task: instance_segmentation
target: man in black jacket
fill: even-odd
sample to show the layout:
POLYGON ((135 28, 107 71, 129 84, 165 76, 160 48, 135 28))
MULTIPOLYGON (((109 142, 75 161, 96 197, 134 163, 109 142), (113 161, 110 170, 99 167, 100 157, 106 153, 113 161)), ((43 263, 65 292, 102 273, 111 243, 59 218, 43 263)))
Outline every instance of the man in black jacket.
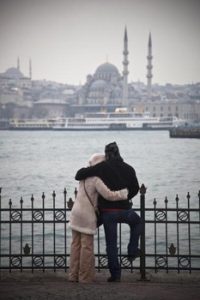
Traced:
POLYGON ((105 232, 106 243, 108 259, 108 265, 111 275, 108 279, 109 282, 120 281, 121 275, 121 271, 118 259, 117 240, 117 223, 125 223, 129 224, 131 230, 130 235, 130 240, 128 246, 128 255, 129 259, 134 260, 139 254, 138 244, 142 229, 141 219, 132 208, 132 204, 131 199, 139 192, 139 185, 134 168, 124 162, 120 155, 118 145, 114 142, 105 146, 105 152, 106 160, 92 167, 83 168, 78 171, 75 177, 76 180, 83 180, 89 177, 96 176, 102 179, 105 184, 112 190, 118 190, 124 188, 128 188, 129 192, 127 200, 114 201, 114 202, 106 200, 99 194, 98 203, 99 209, 101 213, 101 217, 105 232))

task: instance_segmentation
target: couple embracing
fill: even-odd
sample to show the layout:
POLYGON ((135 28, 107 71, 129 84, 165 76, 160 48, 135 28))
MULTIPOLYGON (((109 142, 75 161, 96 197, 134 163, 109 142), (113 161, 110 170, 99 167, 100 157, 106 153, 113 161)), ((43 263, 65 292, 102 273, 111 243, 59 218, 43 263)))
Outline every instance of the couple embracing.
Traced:
POLYGON ((106 280, 109 282, 119 282, 121 278, 121 269, 118 259, 117 236, 117 223, 127 223, 130 227, 130 237, 127 249, 128 260, 132 261, 140 255, 138 247, 139 239, 142 229, 141 217, 132 209, 132 204, 131 199, 139 192, 139 186, 135 171, 131 166, 124 162, 121 156, 116 141, 105 146, 105 155, 99 154, 94 154, 89 161, 90 166, 79 170, 76 175, 75 179, 80 181, 77 197, 71 212, 70 223, 72 230, 72 239, 70 260, 69 281, 74 282, 80 282, 85 283, 94 281, 95 275, 95 267, 93 239, 97 226, 103 224, 105 233, 106 244, 106 248, 108 259, 108 266, 111 276, 106 280), (98 225, 95 212, 97 208, 100 214, 98 218, 98 225))

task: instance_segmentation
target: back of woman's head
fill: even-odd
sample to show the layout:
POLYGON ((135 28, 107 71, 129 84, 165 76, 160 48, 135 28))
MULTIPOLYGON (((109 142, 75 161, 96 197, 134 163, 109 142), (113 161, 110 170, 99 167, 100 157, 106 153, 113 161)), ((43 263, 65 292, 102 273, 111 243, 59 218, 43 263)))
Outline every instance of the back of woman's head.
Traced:
POLYGON ((105 155, 98 153, 96 153, 92 155, 89 160, 89 165, 92 166, 93 166, 105 160, 105 155))

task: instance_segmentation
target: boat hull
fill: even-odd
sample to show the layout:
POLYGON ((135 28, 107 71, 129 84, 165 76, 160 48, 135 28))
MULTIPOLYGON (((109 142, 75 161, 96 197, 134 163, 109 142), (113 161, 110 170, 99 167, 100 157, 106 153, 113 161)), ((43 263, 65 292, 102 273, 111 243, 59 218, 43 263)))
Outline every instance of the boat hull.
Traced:
POLYGON ((52 130, 57 131, 156 131, 163 130, 167 131, 170 129, 167 127, 154 127, 156 128, 150 127, 145 127, 147 128, 141 127, 130 127, 128 128, 55 128, 52 130))

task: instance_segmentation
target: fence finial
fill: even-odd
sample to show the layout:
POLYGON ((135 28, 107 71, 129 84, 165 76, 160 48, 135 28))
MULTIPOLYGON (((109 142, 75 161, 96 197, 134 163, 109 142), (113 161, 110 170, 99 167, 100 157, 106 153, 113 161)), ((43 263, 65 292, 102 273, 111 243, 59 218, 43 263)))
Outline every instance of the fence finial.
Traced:
POLYGON ((144 195, 145 194, 147 189, 143 183, 140 188, 140 193, 144 195))
POLYGON ((168 247, 170 255, 174 256, 176 252, 176 248, 172 242, 169 248, 168 247))
POLYGON ((73 198, 69 198, 68 202, 67 203, 69 209, 72 209, 74 202, 72 199, 73 198))
POLYGON ((25 255, 29 255, 30 253, 31 248, 30 247, 28 243, 26 243, 24 249, 23 247, 24 253, 25 255))

